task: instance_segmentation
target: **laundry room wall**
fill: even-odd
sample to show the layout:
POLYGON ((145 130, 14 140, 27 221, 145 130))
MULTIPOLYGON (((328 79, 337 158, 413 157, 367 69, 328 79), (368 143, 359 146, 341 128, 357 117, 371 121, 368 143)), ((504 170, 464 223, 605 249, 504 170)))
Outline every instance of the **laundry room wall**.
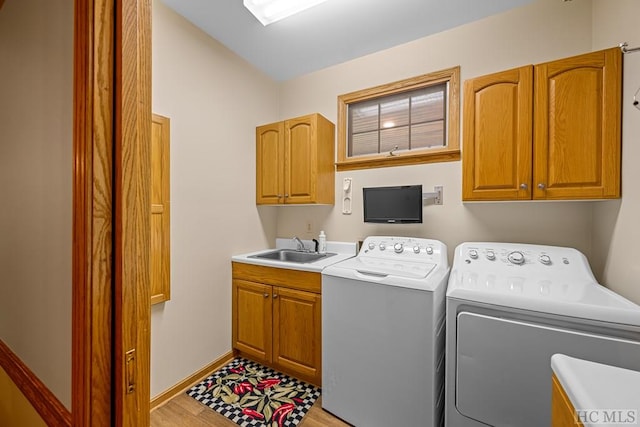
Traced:
MULTIPOLYGON (((594 207, 594 216, 593 263, 597 274, 605 285, 640 305, 640 223, 640 170, 637 166, 637 159, 640 159, 640 110, 632 105, 634 95, 640 88, 640 52, 623 55, 624 71, 623 97, 622 110, 623 117, 622 138, 622 198, 618 200, 598 202, 594 207)), ((615 45, 627 41, 631 48, 640 46, 640 3, 636 0, 593 0, 593 49, 599 49, 615 45)))
MULTIPOLYGON (((450 260, 455 246, 464 241, 498 241, 535 243, 575 247, 591 256, 592 202, 535 202, 461 203, 461 161, 452 162, 340 172, 336 174, 336 205, 325 207, 279 207, 277 235, 283 237, 297 235, 311 237, 324 228, 329 240, 358 241, 369 235, 396 235, 435 238, 448 244, 450 260), (424 209, 424 223, 417 225, 376 225, 363 223, 362 202, 362 186, 422 184, 424 191, 432 191, 434 185, 444 185, 444 204, 440 206, 426 205, 424 209), (353 178, 353 214, 342 215, 340 195, 344 176, 353 178), (312 224, 312 233, 305 233, 307 222, 312 224)), ((322 70, 284 83, 280 107, 282 118, 318 111, 337 124, 337 99, 338 95, 460 65, 462 80, 523 65, 543 62, 591 51, 592 1, 563 2, 558 0, 538 0, 524 6, 443 32, 322 70)))
MULTIPOLYGON (((67 409, 71 409, 72 252, 73 90, 73 39, 74 5, 72 0, 41 1, 35 0, 6 1, 0 11, 0 156, 0 280, 0 338, 61 402, 67 409)), ((0 384, 0 399, 5 403, 21 399, 3 380, 0 384)), ((0 425, 7 425, 11 420, 0 418, 0 425)), ((6 411, 1 411, 0 416, 7 416, 6 411)))
POLYGON ((270 207, 258 208, 255 203, 255 125, 278 120, 278 85, 159 1, 153 0, 152 88, 153 112, 170 118, 171 264, 171 300, 152 306, 151 345, 151 395, 155 396, 173 386, 231 350, 231 256, 268 247, 275 240, 276 210, 270 207))

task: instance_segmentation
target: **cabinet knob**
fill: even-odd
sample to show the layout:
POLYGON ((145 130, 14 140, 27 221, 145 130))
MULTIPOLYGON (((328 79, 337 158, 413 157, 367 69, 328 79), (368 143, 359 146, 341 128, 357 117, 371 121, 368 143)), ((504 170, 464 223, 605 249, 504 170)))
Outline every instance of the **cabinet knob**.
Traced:
POLYGON ((274 294, 273 297, 275 299, 279 298, 278 297, 278 294, 274 294))
POLYGON ((287 198, 289 197, 289 194, 285 194, 284 197, 287 198))
POLYGON ((277 197, 277 198, 281 198, 284 196, 282 194, 278 194, 277 197))
POLYGON ((267 298, 269 297, 269 294, 268 293, 264 293, 264 297, 267 298))
POLYGON ((521 188, 519 189, 526 190, 528 189, 528 185, 525 183, 521 183, 519 187, 521 188))
POLYGON ((539 188, 537 189, 544 190, 546 186, 545 185, 544 183, 538 183, 537 187, 539 188))

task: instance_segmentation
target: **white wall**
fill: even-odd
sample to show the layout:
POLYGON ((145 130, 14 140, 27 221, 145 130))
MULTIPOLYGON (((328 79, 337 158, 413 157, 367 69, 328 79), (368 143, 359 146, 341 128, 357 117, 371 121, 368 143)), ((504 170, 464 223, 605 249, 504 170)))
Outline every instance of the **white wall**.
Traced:
MULTIPOLYGON (((622 200, 606 201, 595 204, 594 213, 594 234, 593 249, 595 269, 604 284, 640 305, 640 224, 640 170, 637 165, 637 161, 640 157, 640 111, 632 105, 633 96, 640 87, 640 52, 623 56, 624 61, 622 156, 622 200)), ((627 40, 629 47, 640 47, 640 3, 636 0, 593 0, 593 46, 594 50, 615 46, 627 40)))
MULTIPOLYGON (((336 194, 339 199, 343 177, 352 177, 354 181, 353 215, 342 215, 340 201, 333 207, 279 207, 277 236, 304 235, 306 221, 311 221, 316 235, 322 227, 330 239, 353 241, 371 235, 411 235, 440 239, 448 245, 450 258, 456 245, 464 241, 484 240, 495 241, 516 241, 577 247, 587 255, 591 255, 592 202, 545 202, 461 203, 461 162, 385 168, 336 173, 336 194), (434 185, 444 185, 444 205, 424 207, 424 223, 420 225, 380 225, 364 224, 362 220, 362 186, 422 184, 425 191, 431 191, 434 185)), ((533 64, 591 51, 592 10, 590 1, 563 2, 558 0, 538 0, 528 5, 447 31, 357 59, 283 83, 280 108, 282 118, 318 111, 337 124, 337 95, 454 66, 461 65, 461 80, 526 64, 533 64)))
POLYGON ((170 165, 171 183, 171 301, 152 306, 151 396, 161 393, 231 350, 231 255, 268 247, 275 239, 276 209, 272 207, 257 208, 255 202, 255 126, 278 120, 278 85, 272 81, 178 15, 158 0, 153 0, 153 86, 153 111, 170 118, 171 132, 170 165))
POLYGON ((71 324, 72 196, 73 0, 42 1, 34 0, 6 1, 0 13, 0 202, 0 338, 43 382, 67 408, 71 409, 71 324))

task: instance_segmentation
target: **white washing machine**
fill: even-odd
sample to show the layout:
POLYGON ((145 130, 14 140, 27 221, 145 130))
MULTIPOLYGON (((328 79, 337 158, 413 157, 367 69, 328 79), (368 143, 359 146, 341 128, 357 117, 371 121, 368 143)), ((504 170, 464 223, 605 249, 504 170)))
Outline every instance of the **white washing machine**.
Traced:
POLYGON ((325 268, 322 273, 322 408, 358 427, 421 426, 441 426, 443 421, 444 396, 445 294, 449 270, 446 246, 440 241, 416 238, 374 236, 366 238, 358 256, 325 268))
POLYGON ((451 427, 494 426, 540 427, 550 425, 551 377, 550 359, 555 352, 583 359, 634 370, 640 370, 640 307, 597 283, 583 254, 576 249, 523 244, 491 243, 464 243, 456 248, 446 296, 447 307, 446 425, 451 427))

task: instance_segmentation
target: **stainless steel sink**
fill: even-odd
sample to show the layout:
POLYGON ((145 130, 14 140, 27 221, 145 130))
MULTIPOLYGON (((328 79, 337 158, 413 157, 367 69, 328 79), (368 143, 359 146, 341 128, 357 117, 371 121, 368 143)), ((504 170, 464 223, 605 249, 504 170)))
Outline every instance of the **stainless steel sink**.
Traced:
POLYGON ((335 253, 324 253, 306 252, 287 249, 280 249, 278 250, 270 251, 265 253, 249 256, 249 258, 254 258, 297 263, 308 263, 316 261, 320 259, 336 255, 335 253))

